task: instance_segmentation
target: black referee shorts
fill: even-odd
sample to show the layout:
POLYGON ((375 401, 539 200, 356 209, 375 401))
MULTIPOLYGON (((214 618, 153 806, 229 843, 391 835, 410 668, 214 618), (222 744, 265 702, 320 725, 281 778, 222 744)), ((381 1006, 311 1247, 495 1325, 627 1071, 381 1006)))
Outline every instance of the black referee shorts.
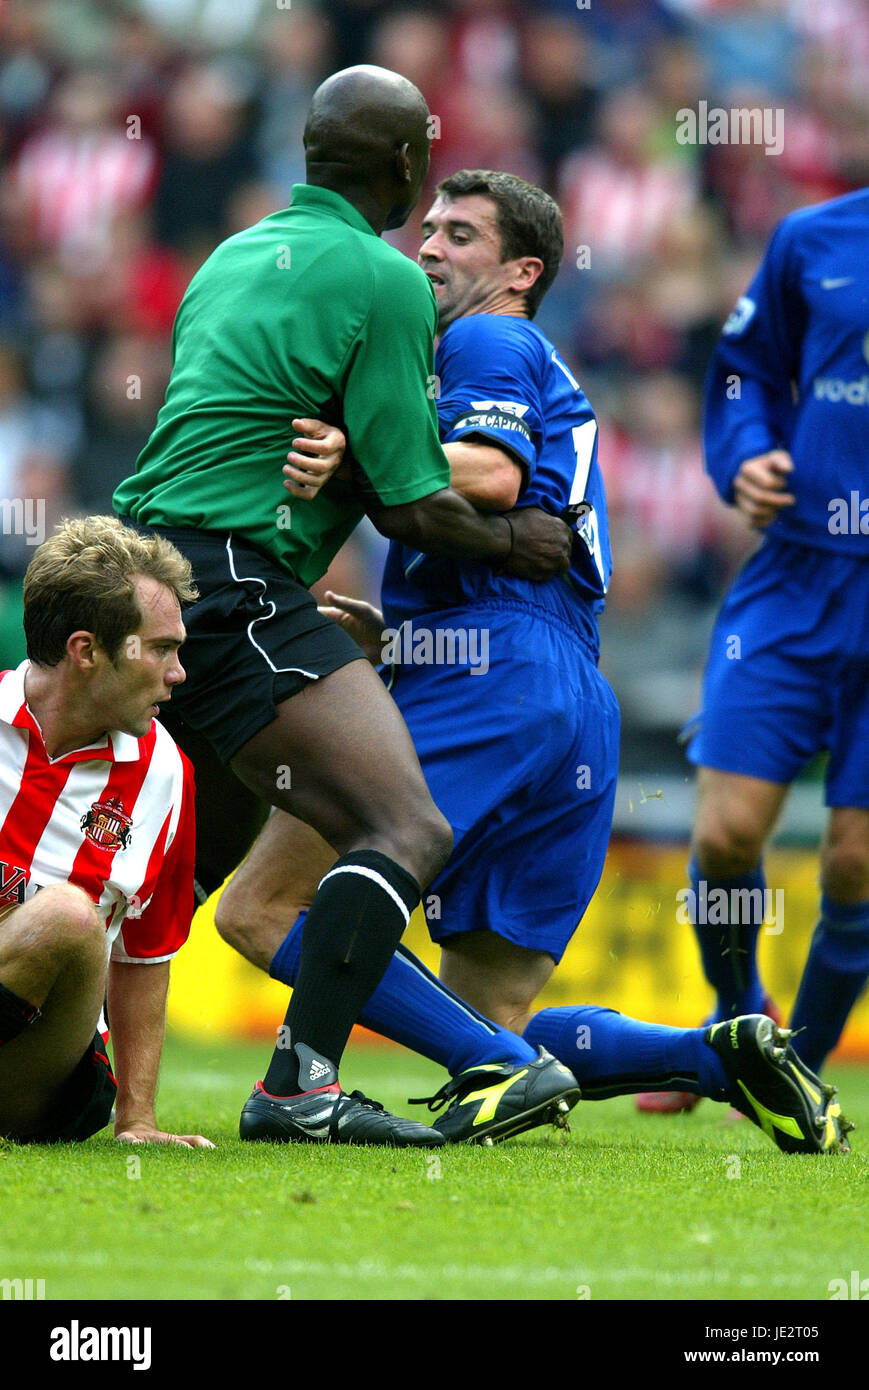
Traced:
POLYGON ((188 725, 206 737, 227 765, 240 748, 276 717, 277 706, 313 681, 365 655, 345 630, 319 612, 314 597, 265 552, 235 535, 187 528, 146 527, 122 517, 123 522, 143 534, 156 533, 166 537, 190 560, 200 598, 182 611, 187 635, 180 657, 188 678, 173 690, 171 707, 188 725))

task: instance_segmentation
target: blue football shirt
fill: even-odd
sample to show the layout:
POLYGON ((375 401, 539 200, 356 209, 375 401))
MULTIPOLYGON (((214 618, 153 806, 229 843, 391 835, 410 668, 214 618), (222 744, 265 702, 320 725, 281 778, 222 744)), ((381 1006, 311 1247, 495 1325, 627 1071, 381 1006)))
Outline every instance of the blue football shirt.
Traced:
POLYGON ((724 326, 706 382, 704 433, 707 468, 724 500, 733 502, 733 480, 742 461, 778 447, 789 451, 795 466, 786 486, 797 498, 766 530, 770 536, 843 554, 869 556, 869 203, 869 188, 789 215, 777 227, 758 272, 724 326))
POLYGON ((456 320, 442 336, 435 359, 439 429, 443 444, 464 438, 494 444, 512 455, 523 469, 523 484, 517 506, 536 506, 570 521, 576 533, 569 576, 542 585, 500 574, 483 562, 429 556, 392 542, 387 559, 382 594, 385 621, 395 628, 424 614, 489 601, 532 605, 573 628, 597 649, 596 614, 602 607, 612 568, 604 485, 597 458, 598 434, 596 418, 580 386, 551 343, 532 322, 510 315, 474 315, 456 320))

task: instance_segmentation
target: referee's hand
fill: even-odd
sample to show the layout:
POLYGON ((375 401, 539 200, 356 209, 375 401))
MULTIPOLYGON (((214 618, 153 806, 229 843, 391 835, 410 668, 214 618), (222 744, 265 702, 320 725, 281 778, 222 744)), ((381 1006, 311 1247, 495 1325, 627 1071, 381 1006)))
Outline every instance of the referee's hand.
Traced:
POLYGON ((770 525, 784 508, 795 504, 796 499, 793 493, 785 490, 788 478, 794 467, 790 454, 783 450, 773 450, 762 455, 749 458, 741 464, 733 483, 735 505, 747 518, 754 528, 763 529, 770 525))
POLYGON ((501 568, 502 573, 537 582, 543 582, 568 572, 572 553, 573 533, 563 520, 535 507, 519 508, 507 513, 513 532, 512 550, 501 568))

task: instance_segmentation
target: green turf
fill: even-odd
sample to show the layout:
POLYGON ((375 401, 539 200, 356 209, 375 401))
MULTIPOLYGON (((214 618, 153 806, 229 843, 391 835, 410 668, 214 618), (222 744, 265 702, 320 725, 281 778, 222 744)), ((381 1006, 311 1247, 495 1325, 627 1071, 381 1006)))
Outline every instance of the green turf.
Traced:
MULTIPOLYGON (((84 1145, 26 1148, 0 1144, 0 1278, 44 1278, 47 1299, 117 1298, 196 1299, 507 1299, 829 1299, 830 1280, 868 1274, 869 1068, 838 1067, 843 1107, 859 1124, 850 1158, 783 1157, 748 1121, 729 1121, 726 1108, 705 1101, 690 1117, 640 1117, 629 1099, 579 1105, 568 1142, 545 1130, 491 1148, 453 1147, 440 1153, 242 1144, 235 1138, 238 1112, 266 1058, 265 1046, 190 1044, 172 1040, 167 1044, 159 1111, 163 1124, 208 1135, 219 1144, 215 1152, 119 1146, 104 1133, 84 1145)), ((443 1077, 435 1067, 400 1050, 354 1050, 341 1070, 345 1086, 359 1087, 406 1114, 406 1096, 432 1093, 443 1077)))

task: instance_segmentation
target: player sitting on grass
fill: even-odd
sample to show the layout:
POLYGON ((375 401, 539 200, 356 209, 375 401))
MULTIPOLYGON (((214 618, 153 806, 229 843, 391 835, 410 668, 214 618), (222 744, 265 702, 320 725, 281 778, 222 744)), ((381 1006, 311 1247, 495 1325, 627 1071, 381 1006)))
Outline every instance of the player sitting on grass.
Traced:
POLYGON ((23 599, 28 661, 0 676, 0 1135, 26 1143, 85 1139, 107 1124, 115 1105, 115 1137, 129 1142, 158 1141, 213 1148, 201 1135, 173 1135, 158 1129, 154 1112, 171 958, 187 938, 193 902, 193 788, 189 765, 154 715, 185 677, 177 652, 185 636, 178 603, 194 596, 189 565, 171 545, 160 539, 143 540, 109 516, 67 522, 37 550, 25 576, 23 599), (106 1053, 101 1014, 107 992, 116 1081, 106 1053))
MULTIPOLYGON (((785 1151, 825 1153, 847 1148, 835 1094, 799 1064, 784 1032, 758 1014, 710 1030, 661 1027, 590 1006, 533 1010, 534 1001, 567 945, 600 879, 609 837, 618 759, 618 708, 597 667, 597 621, 610 571, 604 491, 598 463, 595 417, 577 382, 531 318, 561 259, 562 239, 559 209, 545 193, 508 174, 464 171, 443 182, 424 222, 420 262, 435 288, 442 335, 437 354, 438 415, 453 486, 477 505, 504 511, 520 500, 571 517, 577 531, 570 574, 535 586, 472 562, 439 559, 392 542, 383 582, 385 617, 368 606, 337 598, 332 612, 377 658, 392 660, 391 689, 411 732, 432 795, 454 829, 454 853, 431 887, 441 911, 428 927, 443 949, 440 982, 400 945, 359 1021, 443 1064, 453 1077, 429 1104, 449 1107, 435 1124, 450 1141, 504 1137, 539 1122, 551 1112, 530 1103, 542 1047, 570 1069, 587 1099, 676 1085, 739 1107, 785 1151)), ((275 812, 216 907, 217 929, 250 960, 286 983, 294 982, 302 925, 286 936, 287 918, 306 907, 336 855, 308 826, 275 812)), ((315 461, 308 469, 286 468, 290 480, 310 491, 326 474, 315 461)))

